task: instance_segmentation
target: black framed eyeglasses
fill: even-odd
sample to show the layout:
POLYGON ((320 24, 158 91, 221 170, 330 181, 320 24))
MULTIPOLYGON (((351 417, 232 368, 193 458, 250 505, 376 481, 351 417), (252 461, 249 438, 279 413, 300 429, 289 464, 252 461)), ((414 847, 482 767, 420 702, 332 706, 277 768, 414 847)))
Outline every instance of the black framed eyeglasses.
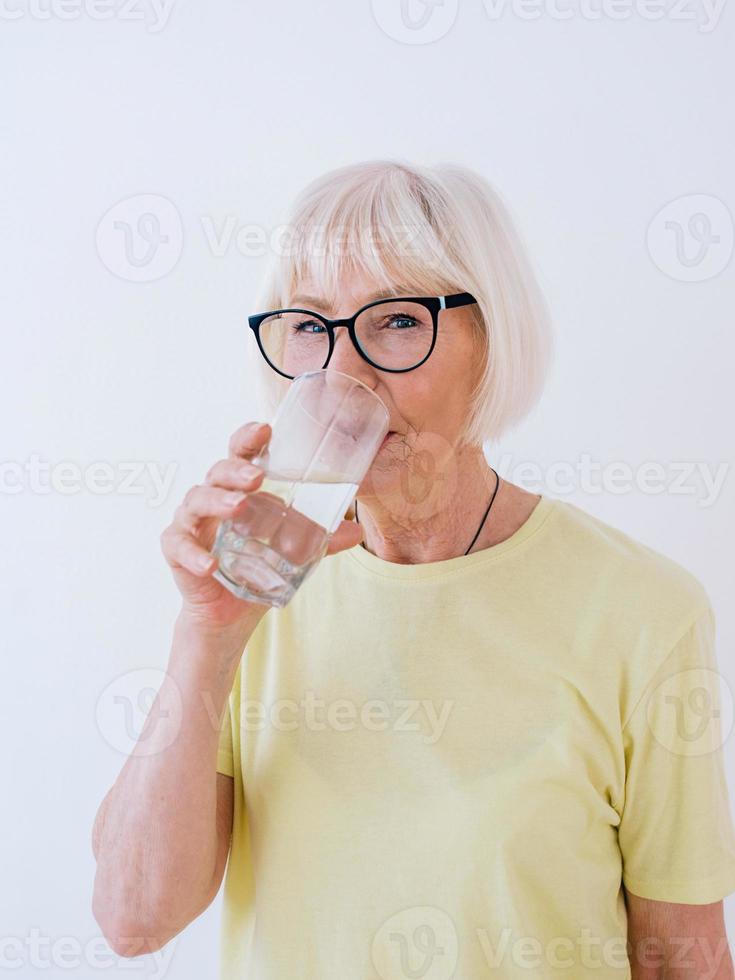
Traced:
POLYGON ((378 299, 360 308, 351 318, 330 319, 307 309, 291 308, 250 315, 247 322, 255 335, 260 352, 272 369, 284 377, 293 379, 303 372, 326 368, 334 350, 336 328, 345 326, 353 345, 363 359, 379 370, 396 373, 414 370, 426 361, 433 351, 436 342, 439 311, 477 303, 476 298, 466 291, 437 297, 403 297, 378 299))

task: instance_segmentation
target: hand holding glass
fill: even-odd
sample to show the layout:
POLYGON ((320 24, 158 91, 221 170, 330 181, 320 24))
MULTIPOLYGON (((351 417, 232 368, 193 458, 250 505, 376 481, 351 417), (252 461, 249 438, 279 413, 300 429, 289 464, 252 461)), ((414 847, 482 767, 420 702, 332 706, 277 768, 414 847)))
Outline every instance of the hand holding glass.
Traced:
POLYGON ((344 373, 330 369, 304 372, 294 380, 273 418, 270 444, 252 462, 266 471, 259 490, 247 496, 241 514, 220 524, 212 551, 220 559, 214 577, 240 598, 283 608, 326 553, 330 536, 341 522, 389 429, 389 412, 380 398, 368 386, 344 373))

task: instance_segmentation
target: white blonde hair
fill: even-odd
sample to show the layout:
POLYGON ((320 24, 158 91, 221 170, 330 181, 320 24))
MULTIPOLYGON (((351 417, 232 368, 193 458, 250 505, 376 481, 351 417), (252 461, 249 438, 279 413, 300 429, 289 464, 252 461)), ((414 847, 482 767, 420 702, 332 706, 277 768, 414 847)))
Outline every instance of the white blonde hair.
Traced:
MULTIPOLYGON (((438 295, 468 291, 478 300, 470 307, 478 357, 478 375, 469 397, 469 411, 461 438, 471 444, 498 439, 527 415, 540 397, 552 351, 552 341, 546 304, 507 206, 486 178, 466 167, 451 163, 422 167, 399 160, 377 159, 341 167, 316 178, 296 196, 283 222, 291 237, 288 247, 273 252, 253 312, 265 312, 288 306, 297 287, 306 276, 320 285, 321 295, 337 300, 342 279, 355 271, 370 279, 387 295, 438 295)), ((274 372, 258 352, 254 357, 266 411, 272 414, 291 382, 274 372)))

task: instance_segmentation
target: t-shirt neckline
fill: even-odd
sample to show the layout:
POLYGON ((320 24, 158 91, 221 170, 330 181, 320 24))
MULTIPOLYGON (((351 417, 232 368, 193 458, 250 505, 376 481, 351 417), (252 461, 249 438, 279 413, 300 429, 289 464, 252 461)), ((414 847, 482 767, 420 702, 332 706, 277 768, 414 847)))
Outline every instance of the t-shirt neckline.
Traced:
POLYGON ((367 570, 380 576, 407 581, 413 581, 461 571, 499 560, 507 555, 532 536, 543 526, 554 511, 555 501, 542 494, 534 509, 524 523, 506 539, 492 546, 464 555, 456 556, 445 560, 410 564, 405 564, 388 561, 377 556, 359 545, 347 549, 344 553, 367 570))

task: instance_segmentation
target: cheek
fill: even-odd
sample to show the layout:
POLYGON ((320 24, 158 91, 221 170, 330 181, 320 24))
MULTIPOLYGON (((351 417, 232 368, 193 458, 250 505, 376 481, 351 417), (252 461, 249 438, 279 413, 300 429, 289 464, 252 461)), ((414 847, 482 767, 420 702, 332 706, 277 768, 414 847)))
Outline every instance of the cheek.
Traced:
POLYGON ((415 437, 413 430, 436 429, 442 418, 442 408, 451 392, 451 387, 440 364, 432 364, 433 354, 429 361, 413 372, 390 380, 386 385, 389 390, 392 403, 409 430, 407 437, 415 437))
MULTIPOLYGON (((414 371, 405 374, 386 375, 384 379, 385 390, 393 408, 408 430, 405 439, 413 449, 432 436, 451 444, 466 417, 468 403, 476 370, 476 356, 471 335, 465 331, 456 329, 439 332, 434 350, 426 362, 414 371)), ((391 439, 381 452, 381 457, 389 446, 394 450, 400 447, 400 441, 391 439)), ((435 456, 437 447, 429 447, 435 456)))

